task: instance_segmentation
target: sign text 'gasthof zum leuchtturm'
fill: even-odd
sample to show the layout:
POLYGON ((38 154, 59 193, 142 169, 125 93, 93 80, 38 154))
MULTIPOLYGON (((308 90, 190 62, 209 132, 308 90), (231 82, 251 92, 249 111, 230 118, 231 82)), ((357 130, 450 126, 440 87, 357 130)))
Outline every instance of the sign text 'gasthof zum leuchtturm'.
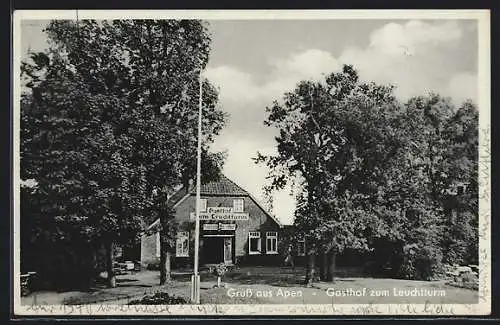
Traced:
MULTIPOLYGON (((230 207, 208 207, 206 212, 200 212, 199 219, 202 220, 229 220, 233 221, 242 220, 249 220, 249 214, 242 212, 233 212, 233 209, 230 207)), ((190 216, 191 221, 194 221, 197 215, 193 212, 190 216)))

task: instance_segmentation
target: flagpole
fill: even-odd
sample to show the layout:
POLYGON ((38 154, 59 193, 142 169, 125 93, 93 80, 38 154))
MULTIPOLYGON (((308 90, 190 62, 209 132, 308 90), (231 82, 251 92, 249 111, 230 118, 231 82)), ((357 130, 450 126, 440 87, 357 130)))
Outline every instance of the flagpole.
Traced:
POLYGON ((192 292, 191 298, 193 303, 198 304, 200 303, 200 278, 198 273, 199 265, 199 250, 200 224, 199 220, 200 208, 200 198, 201 176, 201 145, 202 123, 202 75, 200 69, 199 82, 199 96, 198 119, 198 131, 197 154, 197 167, 196 190, 196 208, 195 231, 194 263, 194 275, 192 281, 192 292))

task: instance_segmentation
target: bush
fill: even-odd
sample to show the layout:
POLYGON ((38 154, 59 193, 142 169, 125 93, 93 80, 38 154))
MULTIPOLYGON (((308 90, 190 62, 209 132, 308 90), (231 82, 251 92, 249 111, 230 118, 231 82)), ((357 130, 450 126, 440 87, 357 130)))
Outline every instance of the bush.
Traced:
POLYGON ((462 265, 477 264, 478 258, 478 245, 479 241, 478 237, 477 214, 466 211, 459 211, 456 215, 454 220, 447 225, 447 231, 443 232, 442 244, 444 256, 443 261, 448 264, 457 264, 462 265))
POLYGON ((158 292, 152 295, 147 295, 142 298, 138 300, 129 301, 128 305, 171 305, 186 304, 189 302, 185 298, 181 297, 172 296, 165 292, 158 292))
POLYGON ((217 265, 216 264, 214 271, 214 272, 217 276, 222 277, 227 273, 228 269, 227 265, 225 263, 221 263, 217 265))
POLYGON ((411 244, 403 246, 404 260, 398 272, 399 277, 414 280, 431 280, 436 278, 436 276, 442 273, 442 254, 440 248, 435 246, 424 246, 416 244, 411 244))
POLYGON ((466 272, 468 273, 463 272, 460 277, 463 284, 464 283, 473 283, 478 281, 478 276, 471 272, 471 273, 466 272))
POLYGON ((454 264, 462 265, 467 264, 468 261, 466 256, 468 247, 467 248, 468 243, 464 241, 456 240, 448 242, 444 256, 444 263, 453 265, 454 264))

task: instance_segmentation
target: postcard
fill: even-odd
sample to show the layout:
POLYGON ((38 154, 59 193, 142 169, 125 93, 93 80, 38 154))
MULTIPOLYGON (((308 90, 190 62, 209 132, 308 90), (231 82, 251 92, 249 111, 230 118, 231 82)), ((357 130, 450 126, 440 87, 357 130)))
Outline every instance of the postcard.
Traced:
POLYGON ((13 189, 14 193, 12 289, 15 315, 63 316, 118 315, 202 316, 303 315, 487 315, 491 312, 490 22, 488 10, 86 10, 36 11, 14 11, 13 42, 13 189))

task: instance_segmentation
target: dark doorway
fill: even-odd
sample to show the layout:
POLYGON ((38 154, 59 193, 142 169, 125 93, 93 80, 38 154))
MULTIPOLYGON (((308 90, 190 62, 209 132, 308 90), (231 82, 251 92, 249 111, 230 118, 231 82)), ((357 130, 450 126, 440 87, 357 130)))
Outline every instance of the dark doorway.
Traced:
POLYGON ((234 236, 221 236, 216 237, 204 236, 203 241, 203 245, 201 254, 202 258, 202 263, 207 264, 218 264, 220 263, 233 264, 234 260, 234 236))
POLYGON ((203 258, 205 264, 216 264, 221 263, 224 259, 224 237, 203 237, 203 250, 202 254, 203 258))

